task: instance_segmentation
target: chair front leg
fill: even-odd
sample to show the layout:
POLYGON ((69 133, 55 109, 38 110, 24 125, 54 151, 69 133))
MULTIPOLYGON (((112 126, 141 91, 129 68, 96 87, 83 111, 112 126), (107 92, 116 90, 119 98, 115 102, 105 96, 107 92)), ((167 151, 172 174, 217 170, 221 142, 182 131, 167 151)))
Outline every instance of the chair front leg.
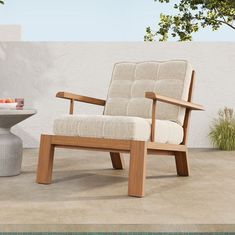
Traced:
POLYGON ((178 176, 189 176, 189 172, 188 159, 187 161, 188 156, 188 152, 186 151, 184 152, 175 152, 175 156, 176 168, 178 176))
POLYGON ((49 135, 42 135, 41 137, 39 155, 38 165, 37 176, 37 183, 42 184, 50 184, 52 180, 53 159, 54 157, 54 145, 52 145, 51 140, 51 136, 49 135))
POLYGON ((128 191, 128 195, 130 196, 139 197, 143 197, 145 193, 145 188, 146 168, 147 148, 147 143, 144 141, 132 141, 131 146, 130 157, 129 174, 128 191))

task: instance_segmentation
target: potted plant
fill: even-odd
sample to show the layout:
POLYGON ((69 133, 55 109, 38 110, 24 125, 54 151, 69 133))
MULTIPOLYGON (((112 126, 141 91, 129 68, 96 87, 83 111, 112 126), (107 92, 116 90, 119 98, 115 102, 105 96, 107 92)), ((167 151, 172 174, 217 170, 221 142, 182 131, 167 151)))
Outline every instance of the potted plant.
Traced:
POLYGON ((209 135, 214 146, 219 148, 221 150, 225 150, 230 151, 235 150, 235 117, 233 109, 225 107, 224 109, 219 111, 218 113, 219 117, 215 120, 209 135))

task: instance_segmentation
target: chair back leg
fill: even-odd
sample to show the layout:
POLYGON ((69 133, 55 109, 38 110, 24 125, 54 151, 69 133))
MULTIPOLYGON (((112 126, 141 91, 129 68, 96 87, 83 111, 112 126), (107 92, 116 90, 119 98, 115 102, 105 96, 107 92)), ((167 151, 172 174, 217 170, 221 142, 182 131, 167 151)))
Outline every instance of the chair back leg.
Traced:
POLYGON ((129 172, 128 193, 129 196, 142 197, 144 196, 145 192, 145 188, 146 168, 147 148, 147 142, 143 141, 132 141, 131 146, 130 157, 129 172))
POLYGON ((120 170, 125 169, 125 163, 124 158, 122 154, 118 152, 110 152, 110 154, 112 165, 114 169, 118 169, 120 170))
POLYGON ((178 176, 189 176, 189 171, 188 162, 187 157, 188 159, 188 153, 187 151, 185 152, 175 152, 175 156, 176 168, 178 176))
MULTIPOLYGON (((175 156, 176 168, 178 176, 189 176, 189 172, 188 159, 187 161, 188 155, 188 151, 184 151, 186 152, 175 152, 175 156)), ((187 109, 186 109, 184 122, 183 127, 184 132, 184 136, 182 144, 185 145, 187 145, 188 139, 189 121, 190 123, 191 110, 187 109)), ((195 71, 192 72, 190 87, 189 86, 188 102, 191 102, 194 88, 195 78, 195 71)))
POLYGON ((37 179, 37 183, 44 184, 50 184, 52 180, 53 159, 54 157, 54 145, 51 144, 51 136, 47 135, 42 135, 41 137, 40 144, 39 157, 38 162, 37 179))

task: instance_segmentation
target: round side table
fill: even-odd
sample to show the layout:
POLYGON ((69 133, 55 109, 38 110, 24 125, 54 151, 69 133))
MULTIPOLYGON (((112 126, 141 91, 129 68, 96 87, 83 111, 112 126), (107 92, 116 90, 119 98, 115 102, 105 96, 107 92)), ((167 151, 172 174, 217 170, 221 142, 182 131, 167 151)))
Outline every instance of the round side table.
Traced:
POLYGON ((10 132, 11 127, 24 120, 35 114, 36 114, 36 110, 31 109, 17 110, 12 110, 0 109, 0 176, 12 176, 20 174, 21 170, 22 158, 23 146, 22 141, 19 137, 10 132))

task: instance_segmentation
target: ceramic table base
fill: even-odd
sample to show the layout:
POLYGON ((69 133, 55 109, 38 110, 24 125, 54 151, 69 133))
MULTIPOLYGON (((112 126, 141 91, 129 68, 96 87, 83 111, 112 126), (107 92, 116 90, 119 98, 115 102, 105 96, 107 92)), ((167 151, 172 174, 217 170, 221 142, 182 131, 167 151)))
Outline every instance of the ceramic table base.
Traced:
POLYGON ((17 136, 12 133, 11 134, 10 128, 20 122, 26 119, 36 113, 36 111, 34 110, 0 110, 0 176, 12 176, 19 175, 21 171, 22 157, 23 147, 22 140, 17 136))
POLYGON ((11 133, 9 129, 0 129, 0 176, 12 176, 20 174, 21 170, 22 158, 22 151, 23 147, 22 140, 17 136, 11 133))

